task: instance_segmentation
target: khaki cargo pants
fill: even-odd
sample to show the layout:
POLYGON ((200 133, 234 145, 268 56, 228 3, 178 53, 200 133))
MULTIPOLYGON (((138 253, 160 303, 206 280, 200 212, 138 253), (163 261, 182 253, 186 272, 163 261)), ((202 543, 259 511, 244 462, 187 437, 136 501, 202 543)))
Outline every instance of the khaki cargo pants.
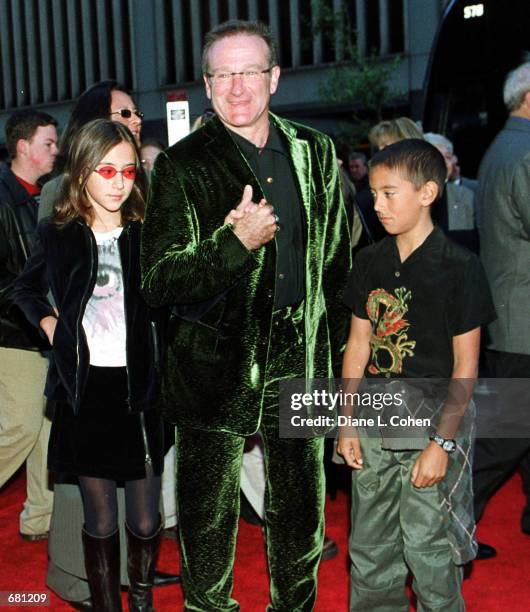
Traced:
POLYGON ((352 526, 349 544, 351 563, 350 596, 350 611, 391 612, 409 612, 409 602, 404 589, 409 570, 413 576, 412 586, 417 598, 417 612, 435 611, 460 612, 466 609, 461 593, 462 569, 453 563, 451 551, 446 535, 447 517, 442 511, 440 493, 437 486, 423 489, 414 488, 409 476, 420 451, 398 451, 382 449, 380 437, 368 437, 361 431, 364 466, 362 470, 354 472, 352 478, 352 526))

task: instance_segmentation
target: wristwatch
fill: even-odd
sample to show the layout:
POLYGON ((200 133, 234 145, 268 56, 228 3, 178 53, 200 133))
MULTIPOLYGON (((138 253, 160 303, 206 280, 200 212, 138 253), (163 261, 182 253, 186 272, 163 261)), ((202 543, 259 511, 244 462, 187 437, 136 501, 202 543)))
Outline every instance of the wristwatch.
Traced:
POLYGON ((439 445, 443 450, 449 454, 453 453, 456 449, 456 443, 454 439, 445 439, 441 436, 435 432, 433 432, 429 435, 429 439, 439 445))

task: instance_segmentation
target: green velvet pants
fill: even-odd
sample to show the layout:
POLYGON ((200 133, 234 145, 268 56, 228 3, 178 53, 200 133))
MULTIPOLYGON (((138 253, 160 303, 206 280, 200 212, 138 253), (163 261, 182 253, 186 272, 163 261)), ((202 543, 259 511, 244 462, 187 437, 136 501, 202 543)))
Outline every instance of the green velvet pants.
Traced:
POLYGON ((414 577, 412 586, 417 598, 417 611, 461 612, 466 609, 461 593, 462 569, 453 563, 451 550, 446 536, 447 517, 442 510, 440 493, 437 486, 421 489, 415 488, 410 481, 411 470, 420 451, 383 450, 379 437, 365 437, 361 431, 364 466, 362 470, 352 472, 352 527, 349 546, 351 562, 350 599, 350 611, 370 610, 370 612, 408 612, 409 604, 404 588, 409 569, 414 577))
MULTIPOLYGON (((316 597, 316 582, 324 535, 324 510, 323 439, 279 439, 278 398, 279 381, 289 377, 304 377, 304 353, 303 338, 300 332, 303 320, 301 308, 292 312, 289 307, 273 315, 271 346, 266 370, 263 411, 260 429, 263 437, 266 474, 265 502, 267 547, 270 581, 271 612, 308 612, 313 610, 316 597)), ((223 432, 207 432, 177 426, 176 444, 177 456, 177 498, 182 557, 182 575, 185 598, 185 610, 206 612, 239 610, 239 605, 231 596, 233 584, 233 568, 239 513, 240 473, 245 437, 223 432)))

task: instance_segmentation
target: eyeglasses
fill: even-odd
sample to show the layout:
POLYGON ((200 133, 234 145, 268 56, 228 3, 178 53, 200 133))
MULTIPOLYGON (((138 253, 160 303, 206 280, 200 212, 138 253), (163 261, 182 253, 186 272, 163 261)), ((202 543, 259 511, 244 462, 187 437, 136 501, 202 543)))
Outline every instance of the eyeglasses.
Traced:
POLYGON ((97 173, 104 179, 109 180, 116 176, 117 172, 118 173, 122 174, 123 178, 130 180, 135 180, 137 172, 136 166, 131 166, 127 167, 122 170, 118 170, 112 166, 104 166, 93 171, 97 173))
POLYGON ((206 75, 212 84, 226 84, 232 81, 233 77, 238 76, 242 76, 245 82, 254 82, 259 80, 263 74, 271 72, 272 67, 262 70, 251 69, 237 72, 218 72, 211 74, 206 72, 206 75))
POLYGON ((144 115, 144 113, 143 112, 136 109, 132 110, 128 108, 124 108, 119 110, 111 112, 110 115, 119 114, 122 118, 127 119, 131 118, 132 114, 134 113, 138 118, 143 119, 144 115))

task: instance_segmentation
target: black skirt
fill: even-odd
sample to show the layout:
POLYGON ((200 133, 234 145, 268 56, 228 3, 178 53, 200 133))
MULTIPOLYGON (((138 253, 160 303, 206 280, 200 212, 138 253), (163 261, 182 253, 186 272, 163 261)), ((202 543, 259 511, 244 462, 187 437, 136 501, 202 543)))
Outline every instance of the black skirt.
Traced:
POLYGON ((79 414, 75 416, 69 403, 57 402, 52 424, 48 453, 48 467, 51 472, 118 480, 132 480, 144 478, 146 460, 150 459, 155 474, 160 475, 163 470, 164 448, 162 420, 154 410, 141 413, 130 413, 127 403, 127 372, 125 367, 102 367, 90 366, 87 383, 79 414))

